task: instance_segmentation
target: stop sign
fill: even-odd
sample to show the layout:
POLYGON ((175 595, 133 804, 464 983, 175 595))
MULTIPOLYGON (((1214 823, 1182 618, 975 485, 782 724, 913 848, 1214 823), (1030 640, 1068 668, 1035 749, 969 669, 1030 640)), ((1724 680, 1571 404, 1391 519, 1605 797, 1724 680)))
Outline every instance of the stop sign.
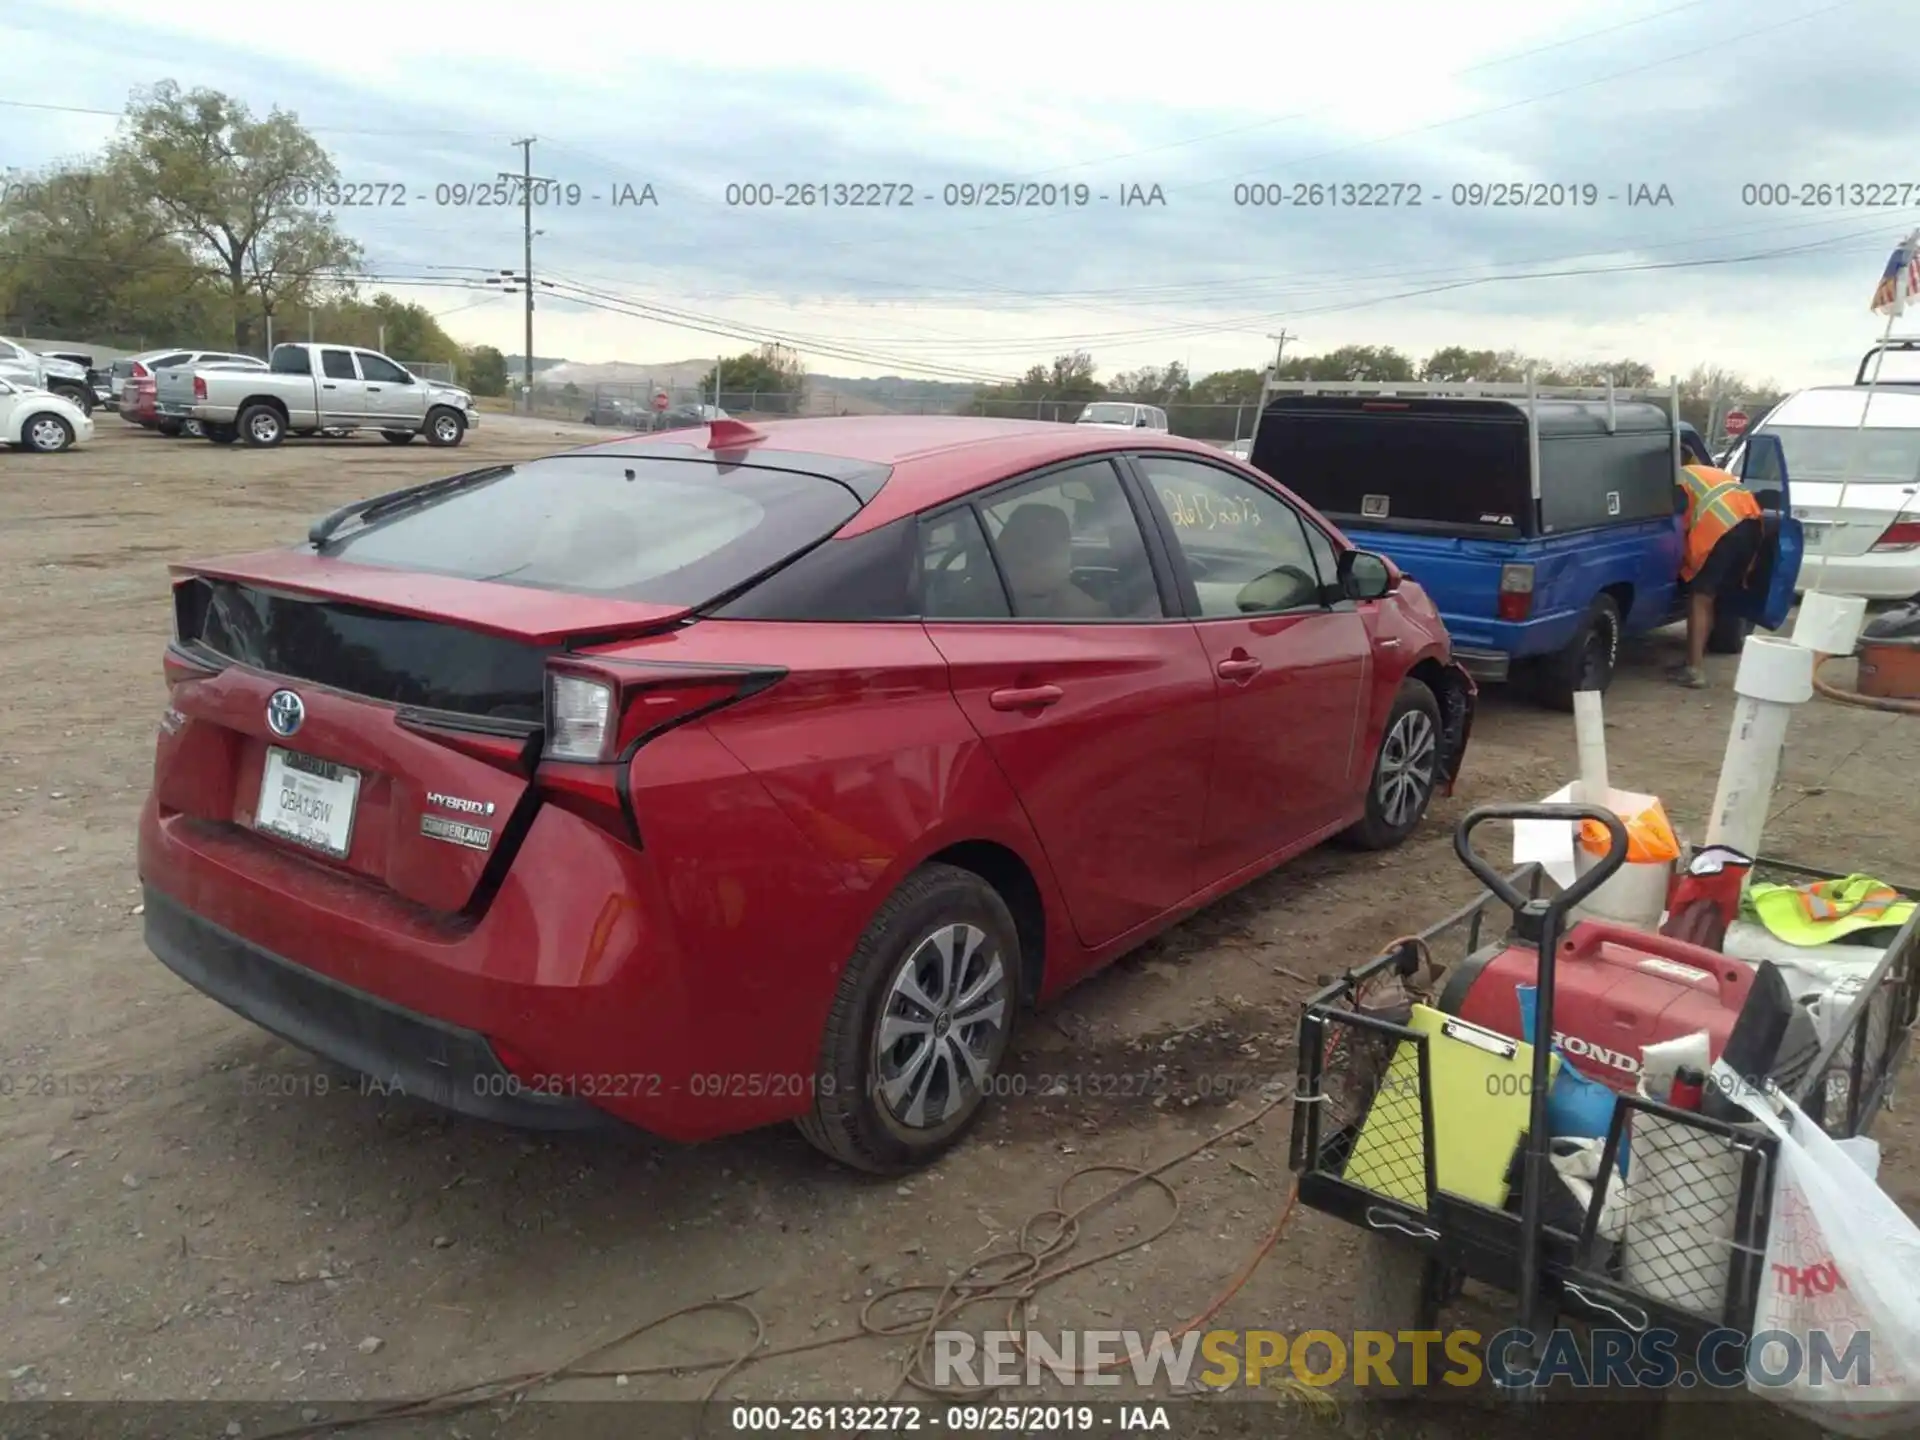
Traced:
POLYGON ((1728 412, 1724 423, 1726 433, 1730 436, 1741 436, 1748 425, 1749 418, 1745 410, 1735 409, 1728 412))
POLYGON ((660 392, 653 397, 652 404, 654 411, 665 411, 669 406, 669 396, 664 392, 660 392))

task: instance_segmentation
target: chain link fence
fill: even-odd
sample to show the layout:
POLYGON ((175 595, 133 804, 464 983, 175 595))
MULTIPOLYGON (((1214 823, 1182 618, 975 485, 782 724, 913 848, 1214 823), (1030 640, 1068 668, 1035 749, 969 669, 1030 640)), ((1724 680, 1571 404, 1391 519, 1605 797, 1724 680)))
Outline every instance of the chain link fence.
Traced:
POLYGON ((442 384, 455 385, 459 384, 456 367, 449 363, 412 361, 393 356, 394 361, 417 377, 442 384))

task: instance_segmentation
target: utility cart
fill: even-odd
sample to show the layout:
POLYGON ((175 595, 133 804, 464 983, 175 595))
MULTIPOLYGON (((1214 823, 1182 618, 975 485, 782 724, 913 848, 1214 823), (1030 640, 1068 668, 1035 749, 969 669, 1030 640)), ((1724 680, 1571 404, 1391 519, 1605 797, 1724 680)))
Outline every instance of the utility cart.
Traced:
MULTIPOLYGON (((1568 914, 1622 865, 1628 836, 1617 815, 1587 806, 1528 804, 1477 808, 1458 825, 1455 850, 1486 888, 1475 901, 1349 972, 1305 1002, 1290 1157, 1301 1203, 1359 1228, 1365 1237, 1354 1329, 1393 1333, 1440 1330, 1440 1315, 1469 1279, 1515 1297, 1515 1329, 1544 1337, 1563 1317, 1634 1333, 1669 1332, 1682 1363, 1713 1331, 1749 1335, 1762 1285, 1778 1144, 1759 1124, 1724 1121, 1612 1084, 1611 1119, 1587 1145, 1604 1145, 1584 1205, 1552 1166, 1548 1099, 1555 1065, 1579 1064, 1588 1084, 1596 1068, 1570 1036, 1583 1022, 1569 1007, 1556 1014, 1556 980, 1580 1004, 1573 968, 1598 923, 1608 943, 1646 954, 1627 961, 1654 978, 1669 973, 1689 1005, 1746 993, 1738 959, 1588 919, 1568 928, 1568 914), (1512 946, 1533 949, 1534 1035, 1556 1043, 1475 1056, 1488 1078, 1462 1081, 1447 1047, 1475 1026, 1433 1014, 1467 1009, 1450 975, 1514 977, 1512 946), (1473 831, 1490 820, 1596 821, 1609 829, 1611 853, 1562 892, 1534 865, 1503 873, 1473 849, 1473 831)), ((1920 1007, 1920 913, 1915 913, 1872 966, 1783 1090, 1834 1139, 1862 1135, 1888 1101, 1920 1007)), ((1752 879, 1795 884, 1835 877, 1781 860, 1757 860, 1752 879)), ((1505 1388, 1538 1398, 1529 1370, 1530 1362, 1511 1355, 1505 1388)), ((1629 1020, 1611 990, 1609 1018, 1617 1029, 1629 1020)))
MULTIPOLYGON (((1357 546, 1386 555, 1428 591, 1446 622, 1459 661, 1482 682, 1519 681, 1544 703, 1566 711, 1576 690, 1608 687, 1622 638, 1670 624, 1684 614, 1685 594, 1679 579, 1685 536, 1675 508, 1678 469, 1686 461, 1677 382, 1665 390, 1468 383, 1268 382, 1263 387, 1249 459, 1337 524, 1357 546)), ((1755 622, 1774 629, 1783 619, 1723 603, 1709 644, 1717 653, 1737 653, 1755 622)), ((1770 495, 1755 491, 1776 515, 1789 516, 1783 463, 1770 495)))

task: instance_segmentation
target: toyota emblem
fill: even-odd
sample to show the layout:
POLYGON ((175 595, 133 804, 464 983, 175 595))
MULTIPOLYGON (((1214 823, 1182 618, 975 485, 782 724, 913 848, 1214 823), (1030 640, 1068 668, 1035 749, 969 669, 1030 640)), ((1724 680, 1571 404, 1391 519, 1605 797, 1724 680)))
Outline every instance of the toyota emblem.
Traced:
POLYGON ((271 729, 280 737, 290 737, 299 730, 304 720, 305 713, 304 704, 298 695, 289 690, 282 689, 275 692, 269 697, 266 708, 267 721, 271 729))

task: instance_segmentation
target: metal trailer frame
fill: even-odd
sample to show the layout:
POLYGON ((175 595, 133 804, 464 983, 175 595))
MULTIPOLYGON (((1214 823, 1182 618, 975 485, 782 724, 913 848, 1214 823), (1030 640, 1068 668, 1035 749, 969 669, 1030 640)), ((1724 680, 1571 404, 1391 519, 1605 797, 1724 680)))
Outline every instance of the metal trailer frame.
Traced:
MULTIPOLYGON (((1752 1123, 1718 1120, 1638 1095, 1617 1093, 1592 1200, 1575 1230, 1558 1229, 1539 1214, 1495 1209, 1439 1189, 1433 1140, 1434 1114, 1427 1036, 1360 1008, 1358 995, 1375 976, 1410 972, 1428 951, 1451 967, 1499 934, 1512 944, 1519 919, 1491 888, 1419 933, 1354 967, 1308 997, 1301 1011, 1289 1167, 1298 1178, 1300 1203, 1377 1238, 1413 1248, 1426 1262, 1419 1295, 1422 1329, 1470 1278, 1544 1314, 1623 1328, 1638 1335, 1661 1328, 1693 1350, 1717 1332, 1749 1336, 1762 1285, 1778 1143, 1752 1123), (1725 1283, 1724 1302, 1711 1313, 1653 1297, 1613 1270, 1599 1227, 1633 1117, 1646 1117, 1714 1139, 1738 1161, 1737 1194, 1722 1197, 1734 1214, 1726 1254, 1717 1262, 1725 1283), (1343 1034, 1416 1049, 1420 1133, 1406 1137, 1406 1163, 1424 1204, 1381 1193, 1346 1178, 1344 1163, 1377 1090, 1345 1096, 1335 1087, 1332 1039, 1343 1034)), ((1787 1091, 1812 1123, 1835 1139, 1864 1134, 1891 1099, 1920 1021, 1920 913, 1903 925, 1802 1078, 1787 1091)), ((1835 878, 1836 871, 1762 855, 1752 875, 1791 882, 1835 878)), ((1506 886, 1535 902, 1554 887, 1536 863, 1506 873, 1506 886)), ((1542 975, 1538 1026, 1552 1031, 1551 981, 1542 975)))
POLYGON ((1323 394, 1356 396, 1464 399, 1524 400, 1528 427, 1532 500, 1541 500, 1539 431, 1536 404, 1542 400, 1606 401, 1608 408, 1608 432, 1614 433, 1617 423, 1614 407, 1619 402, 1665 403, 1668 407, 1675 474, 1684 462, 1680 436, 1680 389, 1677 377, 1670 378, 1668 389, 1618 388, 1610 381, 1604 387, 1539 386, 1530 372, 1526 382, 1385 382, 1363 381, 1277 381, 1268 376, 1263 381, 1253 429, 1254 442, 1271 397, 1282 394, 1323 394))

